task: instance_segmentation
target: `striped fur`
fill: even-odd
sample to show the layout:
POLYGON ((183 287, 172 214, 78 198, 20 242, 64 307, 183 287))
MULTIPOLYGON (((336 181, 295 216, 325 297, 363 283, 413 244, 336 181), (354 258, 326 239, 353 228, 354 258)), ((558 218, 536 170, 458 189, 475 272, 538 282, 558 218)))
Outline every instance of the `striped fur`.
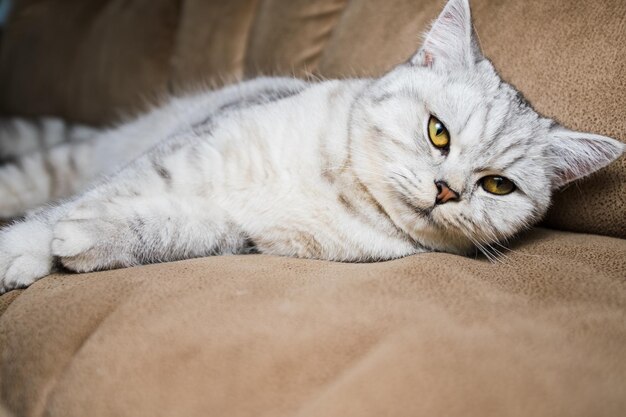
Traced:
POLYGON ((79 141, 68 140, 45 150, 31 149, 0 169, 0 215, 12 216, 52 200, 67 199, 33 212, 0 233, 0 284, 4 290, 26 286, 51 272, 56 264, 80 272, 220 254, 258 253, 353 262, 381 261, 427 251, 461 253, 508 238, 539 219, 547 210, 553 190, 610 163, 624 151, 620 142, 596 135, 573 132, 536 113, 514 88, 501 80, 490 62, 483 57, 472 29, 468 0, 450 0, 414 57, 379 79, 336 80, 312 83, 286 78, 261 78, 213 92, 205 92, 174 99, 138 119, 79 141), (450 132, 451 146, 443 152, 431 145, 426 128, 432 114, 442 121, 450 132), (503 175, 514 181, 518 189, 509 195, 491 195, 478 185, 485 175, 503 175), (445 181, 459 196, 455 201, 437 205, 437 181, 445 181))
POLYGON ((0 118, 0 163, 12 162, 27 154, 37 151, 44 151, 66 142, 78 142, 93 138, 98 133, 97 129, 82 125, 70 125, 60 119, 54 118, 28 119, 24 118, 0 118))
POLYGON ((21 215, 44 204, 69 197, 81 191, 98 177, 111 174, 170 136, 181 130, 206 128, 207 123, 218 115, 239 109, 268 102, 300 90, 306 85, 303 81, 291 79, 273 79, 261 78, 251 83, 234 86, 215 92, 201 93, 173 99, 164 105, 137 119, 113 128, 99 131, 85 126, 68 126, 60 120, 51 118, 35 121, 12 119, 0 121, 0 185, 0 218, 6 219, 21 215))

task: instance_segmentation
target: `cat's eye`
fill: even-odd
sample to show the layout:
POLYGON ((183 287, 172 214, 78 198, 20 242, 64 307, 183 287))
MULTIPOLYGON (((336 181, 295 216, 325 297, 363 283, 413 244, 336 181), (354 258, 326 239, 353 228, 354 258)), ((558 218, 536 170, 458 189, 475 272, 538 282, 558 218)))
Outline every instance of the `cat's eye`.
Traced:
POLYGON ((484 190, 490 193, 497 195, 504 195, 512 193, 516 188, 515 184, 510 180, 504 177, 500 176, 485 176, 480 180, 480 184, 484 190))
POLYGON ((428 132, 429 138, 432 143, 436 148, 443 149, 447 149, 450 144, 450 136, 448 131, 441 121, 439 121, 435 116, 431 116, 428 123, 428 132))

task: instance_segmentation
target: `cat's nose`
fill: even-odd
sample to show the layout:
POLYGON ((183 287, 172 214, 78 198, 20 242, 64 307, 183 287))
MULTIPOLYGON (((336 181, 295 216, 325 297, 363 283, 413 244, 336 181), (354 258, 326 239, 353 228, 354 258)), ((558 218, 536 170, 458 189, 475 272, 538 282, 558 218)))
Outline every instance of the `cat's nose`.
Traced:
POLYGON ((451 189, 445 181, 434 181, 438 191, 436 198, 435 204, 443 204, 451 200, 459 200, 459 194, 455 191, 451 189))

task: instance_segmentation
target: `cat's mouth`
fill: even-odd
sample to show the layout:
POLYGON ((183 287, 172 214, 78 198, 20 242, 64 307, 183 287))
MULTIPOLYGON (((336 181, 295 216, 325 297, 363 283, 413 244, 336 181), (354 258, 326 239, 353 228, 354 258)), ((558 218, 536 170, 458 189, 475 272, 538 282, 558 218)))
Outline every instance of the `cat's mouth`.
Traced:
POLYGON ((422 199, 416 198, 412 195, 405 192, 396 191, 396 195, 398 199, 403 206, 431 228, 439 233, 443 233, 446 235, 452 235, 458 238, 465 235, 465 231, 458 227, 457 223, 450 218, 450 212, 447 205, 456 203, 438 204, 437 200, 434 195, 430 204, 422 199))

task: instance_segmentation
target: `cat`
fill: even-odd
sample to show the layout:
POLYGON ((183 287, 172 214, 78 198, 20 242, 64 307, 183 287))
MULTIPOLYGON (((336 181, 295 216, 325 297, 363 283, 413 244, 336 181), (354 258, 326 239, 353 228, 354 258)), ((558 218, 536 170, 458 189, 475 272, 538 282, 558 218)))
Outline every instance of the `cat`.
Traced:
POLYGON ((464 255, 479 247, 507 239, 538 221, 545 214, 555 190, 608 164, 623 154, 624 144, 603 136, 573 131, 535 112, 514 87, 503 81, 481 51, 472 24, 468 0, 449 0, 416 54, 378 79, 331 80, 314 82, 288 78, 259 78, 224 88, 176 98, 133 121, 104 132, 47 119, 34 126, 23 120, 6 121, 1 138, 6 162, 0 169, 0 216, 11 217, 30 209, 29 215, 0 231, 0 285, 3 291, 25 287, 60 267, 77 273, 220 254, 256 253, 351 262, 383 261, 433 250, 464 255), (34 209, 54 199, 57 203, 34 209))

